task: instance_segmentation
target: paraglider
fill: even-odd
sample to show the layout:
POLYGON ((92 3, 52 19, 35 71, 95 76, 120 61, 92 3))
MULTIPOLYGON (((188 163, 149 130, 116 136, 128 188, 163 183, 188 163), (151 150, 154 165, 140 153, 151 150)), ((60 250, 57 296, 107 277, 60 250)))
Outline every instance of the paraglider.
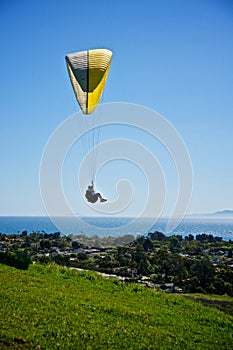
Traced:
POLYGON ((91 185, 89 185, 86 191, 85 196, 88 201, 88 202, 93 203, 97 202, 99 198, 100 202, 106 202, 107 200, 102 197, 100 193, 96 193, 94 190, 94 185, 92 181, 91 185))
POLYGON ((66 55, 66 62, 68 71, 75 95, 83 114, 90 114, 94 111, 98 104, 102 95, 108 74, 111 62, 112 56, 112 51, 105 49, 97 49, 93 50, 89 50, 66 55))
MULTIPOLYGON (((112 51, 105 49, 96 49, 92 50, 88 50, 69 54, 65 56, 69 77, 78 103, 84 115, 88 115, 92 114, 98 105, 104 90, 105 85, 110 67, 112 56, 112 51)), ((92 184, 88 188, 85 196, 89 202, 94 203, 99 199, 102 203, 106 201, 100 194, 94 191, 94 185, 93 181, 95 176, 95 169, 96 159, 93 159, 91 163, 93 164, 90 170, 92 178, 92 184)), ((95 140, 95 130, 93 127, 93 133, 92 140, 95 140)), ((93 152, 93 158, 95 158, 95 152, 93 152)), ((92 145, 94 149, 96 145, 92 145)))

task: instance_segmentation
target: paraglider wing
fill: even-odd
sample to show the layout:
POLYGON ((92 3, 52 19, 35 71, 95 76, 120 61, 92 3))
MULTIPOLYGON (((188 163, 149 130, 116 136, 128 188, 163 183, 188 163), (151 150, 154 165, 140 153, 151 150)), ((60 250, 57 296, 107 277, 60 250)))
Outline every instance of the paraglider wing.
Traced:
POLYGON ((94 49, 96 50, 91 50, 79 52, 67 55, 66 58, 67 67, 70 78, 76 98, 79 104, 81 109, 84 114, 90 114, 94 111, 97 106, 102 95, 108 74, 110 66, 112 55, 112 51, 105 49, 94 49))

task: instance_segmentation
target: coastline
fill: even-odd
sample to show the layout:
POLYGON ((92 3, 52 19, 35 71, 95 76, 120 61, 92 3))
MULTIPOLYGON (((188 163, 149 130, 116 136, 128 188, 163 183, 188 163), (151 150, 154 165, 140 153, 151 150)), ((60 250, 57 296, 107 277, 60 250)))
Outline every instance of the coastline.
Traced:
MULTIPOLYGON (((133 218, 131 217, 89 217, 83 218, 84 224, 79 219, 78 223, 74 218, 59 217, 66 232, 61 231, 58 226, 57 228, 48 216, 0 216, 0 232, 8 234, 16 233, 20 233, 25 230, 29 232, 43 232, 50 233, 59 232, 66 235, 72 234, 79 235, 105 237, 110 236, 119 237, 127 234, 131 234, 135 236, 139 235, 143 235, 149 232, 158 231, 162 232, 166 234, 166 228, 167 218, 162 218, 154 222, 148 230, 148 220, 144 218, 138 220, 135 224, 132 222, 133 218)), ((166 235, 178 234, 184 236, 192 233, 195 236, 202 233, 211 234, 214 236, 220 236, 225 240, 233 239, 233 218, 196 217, 192 216, 184 219, 173 232, 166 235)))

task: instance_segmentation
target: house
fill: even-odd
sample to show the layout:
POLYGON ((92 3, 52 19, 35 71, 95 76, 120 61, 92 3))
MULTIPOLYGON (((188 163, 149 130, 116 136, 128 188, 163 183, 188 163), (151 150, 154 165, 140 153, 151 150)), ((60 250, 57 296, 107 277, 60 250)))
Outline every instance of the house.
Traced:
POLYGON ((161 285, 160 284, 160 288, 162 291, 169 292, 174 292, 175 290, 174 283, 165 283, 161 285))

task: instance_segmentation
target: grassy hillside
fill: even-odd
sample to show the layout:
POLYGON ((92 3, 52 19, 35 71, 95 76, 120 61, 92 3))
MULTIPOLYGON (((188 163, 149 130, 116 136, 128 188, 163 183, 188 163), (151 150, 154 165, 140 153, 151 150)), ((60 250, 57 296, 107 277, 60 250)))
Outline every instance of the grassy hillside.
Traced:
POLYGON ((181 296, 165 294, 135 285, 128 286, 116 280, 107 280, 94 273, 79 272, 65 268, 58 267, 54 265, 45 267, 38 265, 31 266, 28 271, 22 271, 0 264, 0 349, 46 349, 83 350, 90 349, 107 350, 125 349, 129 350, 150 349, 168 350, 185 349, 215 349, 232 350, 233 317, 220 311, 213 307, 207 307, 181 296))

